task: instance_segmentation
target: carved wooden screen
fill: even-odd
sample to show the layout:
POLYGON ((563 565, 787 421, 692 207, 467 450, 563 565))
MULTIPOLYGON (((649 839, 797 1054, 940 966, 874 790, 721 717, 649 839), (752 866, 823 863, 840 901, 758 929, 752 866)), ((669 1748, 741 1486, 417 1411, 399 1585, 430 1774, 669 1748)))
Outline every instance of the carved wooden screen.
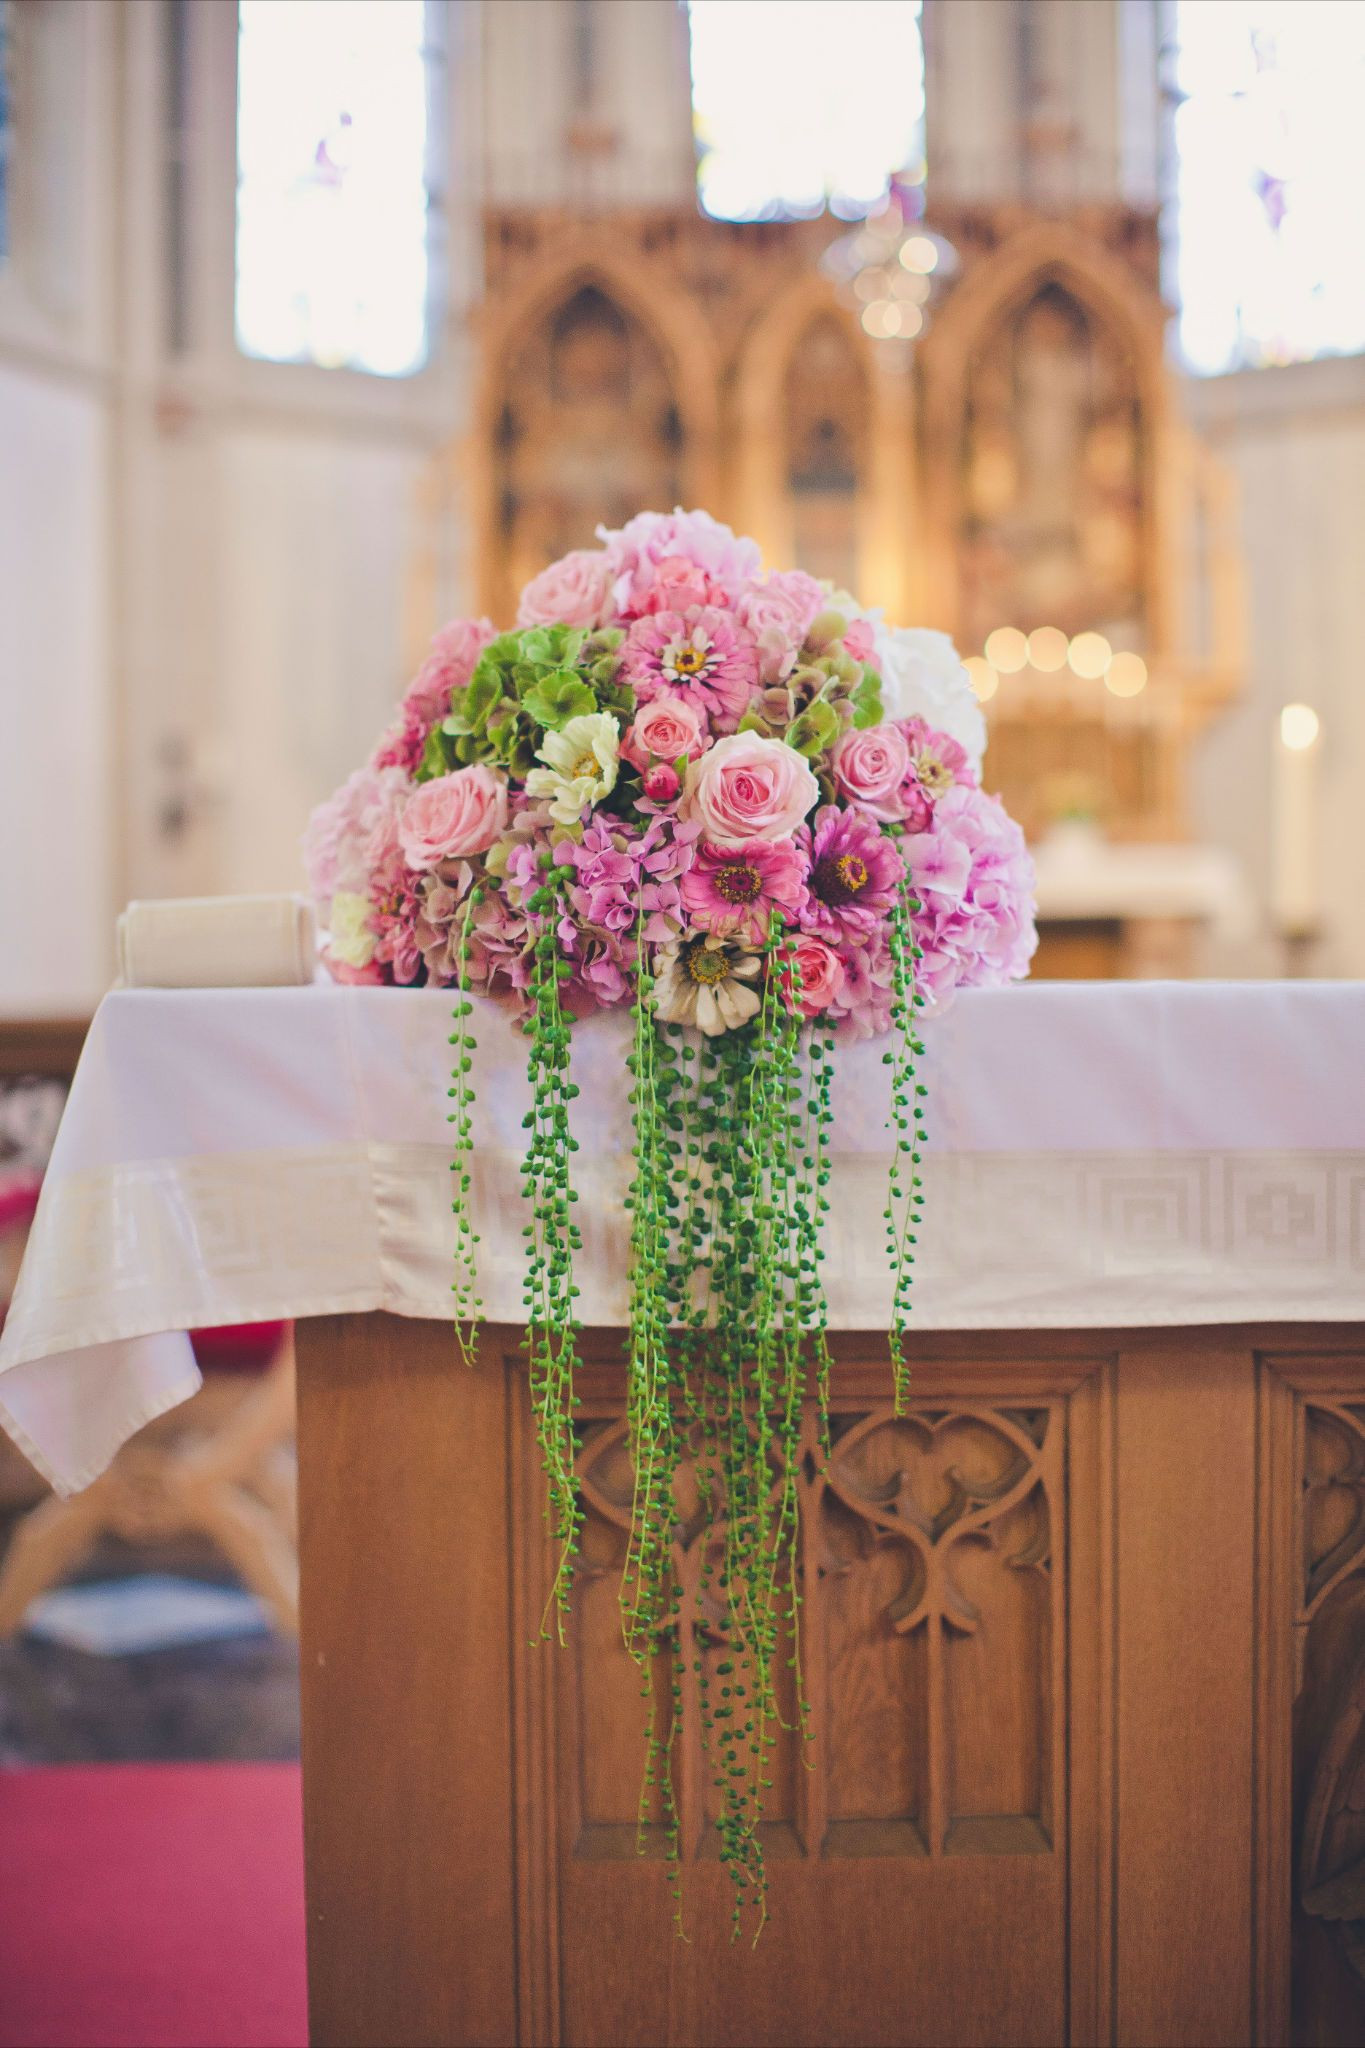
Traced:
POLYGON ((1275 1358, 1263 1367, 1264 1432, 1288 1525, 1276 1550, 1285 1575, 1276 1588, 1292 1614, 1297 1650, 1295 1718, 1295 1852, 1289 1878, 1295 1902, 1296 1950, 1293 1991, 1294 2040, 1341 2041, 1365 2039, 1365 1402, 1359 1398, 1364 1361, 1275 1358))
POLYGON ((1145 623, 1148 562, 1144 476, 1144 427, 1133 347, 1058 278, 1044 276, 995 328, 978 337, 968 368, 959 458, 963 520, 960 543, 963 647, 976 652, 994 627, 1054 625, 1070 634, 1100 627, 1116 645, 1140 644, 1145 623))
MULTIPOLYGON (((660 1943, 658 1916, 667 1914, 657 1810, 646 1808, 646 1861, 635 1851, 645 1709, 640 1675, 623 1648, 617 1596, 631 1511, 631 1473, 614 1374, 589 1372, 581 1414, 579 1468, 587 1511, 573 1621, 565 1649, 518 1656, 524 1776, 537 1809, 557 1812, 556 1840, 540 1862, 528 1935, 541 2039, 576 2038, 589 2011, 596 2039, 642 2024, 657 2000, 657 2039, 747 2039, 776 1996, 791 2043, 803 2040, 800 1982, 821 1969, 810 1916, 820 1898, 825 1938, 847 1943, 864 1912, 895 1959, 895 1983, 847 1984, 848 2041, 905 2039, 904 1998, 923 2002, 914 2038, 946 2038, 978 1993, 917 1966, 917 1944, 969 1958, 997 1915, 1021 1944, 1009 2021, 1012 2039, 1062 2039, 1067 1991, 1084 2008, 1101 1974, 1087 1914, 1067 1964, 1068 1895, 1078 1881, 1092 1897, 1097 1879, 1074 1866, 1067 1824, 1072 1787, 1091 1828, 1102 1793, 1096 1762, 1103 1681, 1090 1665, 1102 1535, 1097 1518, 1104 1363, 1096 1359, 1041 1374, 1034 1389, 1002 1398, 932 1387, 906 1418, 893 1415, 880 1370, 845 1366, 837 1376, 832 1453, 825 1465, 810 1434, 802 1461, 802 1665, 811 1708, 810 1743, 801 1744, 790 1673, 764 1831, 774 1918, 755 1950, 729 1948, 727 1884, 716 1854, 715 1801, 700 1732, 698 1674, 727 1656, 719 1617, 701 1593, 698 1532, 685 1503, 676 1551, 685 1590, 678 1674, 682 1724, 676 1752, 684 1841, 687 1944, 660 1943), (633 1962, 629 1988, 582 1978, 589 1929, 608 1911, 633 1962)), ((518 1613, 535 1628, 546 1565, 534 1537, 523 1554, 518 1613)), ((514 1468, 514 1515, 528 1531, 536 1526, 538 1477, 529 1461, 514 1468)), ((988 2011, 965 2021, 963 2038, 994 2038, 988 2011)), ((829 2019, 828 1979, 812 1980, 810 2006, 829 2019)), ((672 1673, 658 1674, 664 1707, 672 1673)))
POLYGON ((645 507, 668 508, 681 500, 684 429, 661 347, 640 321, 602 286, 587 280, 576 285, 515 345, 509 357, 493 422, 495 547, 490 550, 496 586, 489 593, 495 616, 510 621, 521 585, 553 559, 575 547, 591 545, 598 522, 617 526, 645 507))
POLYGON ((865 364, 841 320, 832 314, 822 314, 803 329, 788 358, 783 394, 784 478, 792 538, 792 564, 855 592, 859 589, 860 536, 867 480, 870 397, 865 364))

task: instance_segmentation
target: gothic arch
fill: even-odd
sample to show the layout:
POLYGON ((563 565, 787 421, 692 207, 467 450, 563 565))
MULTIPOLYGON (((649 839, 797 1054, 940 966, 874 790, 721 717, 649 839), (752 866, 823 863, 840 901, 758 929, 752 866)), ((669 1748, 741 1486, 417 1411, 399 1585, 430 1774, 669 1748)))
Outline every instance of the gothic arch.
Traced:
MULTIPOLYGON (((478 553, 477 580, 482 602, 508 609, 500 541, 503 462, 499 441, 505 425, 509 372, 529 343, 569 309, 593 299, 615 310, 657 356, 677 419, 676 486, 680 500, 690 505, 708 503, 714 496, 718 373, 711 337, 699 321, 696 305, 669 277, 638 261, 624 261, 614 238, 592 229, 568 234, 553 270, 543 271, 486 304, 478 328, 480 366, 472 435, 470 468, 478 553)), ((672 508, 639 504, 633 510, 672 508)))
POLYGON ((1149 648, 1159 651, 1169 643, 1171 604, 1168 547, 1163 544, 1173 525, 1168 498, 1173 432, 1163 355, 1165 310, 1157 297, 1108 252, 1079 230, 1059 222, 1036 222, 1014 234, 992 254, 979 258, 937 311, 919 353, 926 497, 936 513, 926 552, 931 584, 950 598, 952 611, 942 622, 958 635, 965 631, 960 550, 965 524, 962 454, 972 396, 971 379, 990 340, 1010 333, 1013 324, 1052 287, 1101 334, 1117 344, 1128 359, 1141 427, 1139 498, 1143 531, 1142 594, 1149 648))
POLYGON ((904 550, 892 537, 904 535, 913 510, 913 474, 908 382, 899 363, 869 340, 831 283, 817 272, 803 276, 778 296, 750 330, 741 347, 733 387, 733 495, 738 526, 758 538, 769 563, 794 563, 801 555, 789 472, 792 460, 790 402, 801 350, 813 333, 823 327, 836 331, 863 386, 851 518, 855 577, 865 591, 875 591, 894 618, 902 611, 904 550))

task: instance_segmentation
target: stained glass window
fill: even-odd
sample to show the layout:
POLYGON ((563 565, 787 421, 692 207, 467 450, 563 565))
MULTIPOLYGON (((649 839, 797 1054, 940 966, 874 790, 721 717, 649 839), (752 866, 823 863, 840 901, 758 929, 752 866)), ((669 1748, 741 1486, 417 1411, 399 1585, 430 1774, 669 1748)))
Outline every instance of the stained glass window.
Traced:
POLYGON ((1365 263, 1361 256, 1359 213, 1365 172, 1365 8, 1348 0, 1175 0, 1173 65, 1177 216, 1174 275, 1182 355, 1190 369, 1206 374, 1365 349, 1365 263))
POLYGON ((425 0, 239 0, 237 148, 238 170, 235 315, 238 345, 251 356, 401 376, 419 369, 428 354, 428 65, 425 0))
POLYGON ((701 205, 714 218, 746 220, 814 215, 826 207, 848 219, 867 213, 884 194, 891 174, 914 163, 923 150, 924 74, 919 0, 738 0, 690 0, 692 93, 701 205))

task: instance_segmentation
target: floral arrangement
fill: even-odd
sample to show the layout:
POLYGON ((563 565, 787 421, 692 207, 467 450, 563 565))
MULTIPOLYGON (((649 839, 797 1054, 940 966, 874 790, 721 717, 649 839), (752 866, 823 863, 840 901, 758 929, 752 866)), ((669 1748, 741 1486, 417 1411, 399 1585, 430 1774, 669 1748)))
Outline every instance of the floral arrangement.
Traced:
POLYGON ((1023 977, 1035 945, 1031 865, 1019 829, 980 784, 985 722, 947 636, 899 629, 803 572, 763 571, 757 546, 700 512, 643 515, 547 568, 522 591, 515 630, 462 619, 443 629, 370 761, 313 815, 305 841, 311 881, 328 927, 326 964, 340 981, 448 987, 454 993, 455 1315, 467 1356, 479 1310, 469 1167, 473 991, 497 999, 522 1022, 532 1089, 525 1160, 527 1353, 559 1567, 551 1609, 566 1610, 582 1513, 575 1476, 576 1301, 570 1038, 578 1022, 600 1007, 629 1007, 634 1148, 628 1416, 637 1494, 622 1596, 626 1642, 641 1665, 650 1720, 645 1792, 663 1811, 676 1897, 680 1862, 672 1767, 679 1694, 653 1684, 653 1659, 677 1650, 680 1600, 673 1559, 678 1468, 690 1462, 707 1524, 705 1594, 727 1616, 724 1657, 700 1676, 703 1737, 721 1794, 721 1853, 735 1884, 735 1918, 766 1895, 757 1826, 778 1713, 775 1663, 798 1656, 800 1592, 795 1565, 797 1443, 812 1395, 826 1442, 829 1358, 821 1267, 837 1042, 887 1034, 892 1141, 885 1223, 894 1284, 891 1345, 898 1400, 902 1397, 923 1133, 919 1018, 960 988, 1023 977))

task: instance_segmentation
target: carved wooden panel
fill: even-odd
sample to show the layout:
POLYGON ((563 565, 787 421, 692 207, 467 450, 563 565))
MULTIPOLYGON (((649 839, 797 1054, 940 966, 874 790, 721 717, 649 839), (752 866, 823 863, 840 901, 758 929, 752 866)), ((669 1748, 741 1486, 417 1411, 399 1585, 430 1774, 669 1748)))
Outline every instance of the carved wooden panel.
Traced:
POLYGON ((518 590, 547 563, 573 548, 591 545, 598 522, 619 526, 644 506, 672 506, 682 494, 683 424, 661 346, 639 318, 598 282, 582 277, 520 334, 502 369, 493 438, 497 534, 490 558, 496 564, 500 587, 491 592, 493 612, 504 624, 513 620, 518 590))
POLYGON ((798 337, 788 360, 784 385, 785 481, 793 545, 793 565, 856 593, 864 582, 859 555, 860 500, 867 488, 867 450, 871 410, 865 350, 855 344, 844 321, 827 312, 810 322, 798 337))
MULTIPOLYGON (((755 1952, 733 1963, 715 1828, 716 1799, 702 1743, 697 1672, 725 1660, 723 1622, 702 1589, 702 1534, 684 1474, 675 1554, 682 1586, 676 1779, 682 1821, 687 1945, 660 1936, 668 1915, 658 1802, 640 1797, 647 1698, 623 1643, 617 1601, 631 1509, 632 1475, 616 1388, 590 1368, 581 1412, 579 1470, 587 1512, 572 1620, 563 1649, 543 1644, 515 1657, 529 1768, 557 1815, 556 1842, 539 1872, 533 1925, 525 1929, 548 2039, 572 2040, 589 2010, 597 2033, 658 2024, 658 2038, 776 2039, 744 2028, 754 1987, 808 1967, 800 1954, 814 1892, 844 1898, 840 1927, 863 1896, 905 1929, 892 1943, 907 1999, 929 2002, 912 2038, 935 2038, 931 2013, 947 2028, 954 2000, 917 1958, 931 1933, 937 1955, 987 1938, 993 1912, 1026 1932, 1039 2003, 1009 2038, 1056 2040, 1067 1973, 1067 1899, 1073 1883, 1093 1897, 1099 1873, 1072 1865, 1068 1832, 1068 1729, 1088 1818, 1105 1798, 1097 1762, 1102 1688, 1092 1667, 1100 1549, 1101 1384, 1090 1364, 1056 1383, 1026 1384, 1006 1398, 943 1385, 896 1418, 879 1372, 853 1371, 836 1384, 831 1452, 825 1461, 809 1424, 801 1470, 802 1665, 811 1711, 809 1743, 800 1740, 794 1675, 783 1669, 783 1712, 763 1830, 774 1915, 755 1952), (621 1938, 659 1962, 663 2004, 650 2022, 649 1969, 619 1996, 581 1975, 589 1925, 605 1912, 624 1915, 621 1938), (723 2032, 707 2033, 698 2008, 710 1957, 737 1999, 723 2032), (1071 1552, 1077 1552, 1084 1641, 1072 1670, 1071 1552), (1068 1523, 1068 1470, 1077 1478, 1086 1528, 1074 1533, 1068 1523)), ((847 2040, 907 2040, 905 2017, 869 1989, 850 1994, 847 2040)), ((516 1611, 535 1627, 546 1581, 544 1547, 530 1541, 516 1611)), ((1105 1965, 1087 1938, 1070 1961, 1082 2004, 1097 1997, 1105 1965)), ((789 2014, 782 2040, 830 2040, 828 1985, 812 1991, 810 2034, 789 2014)), ((522 1460, 513 1515, 527 1528, 537 1513, 537 1474, 522 1460)), ((663 1705, 674 1673, 654 1673, 663 1705)))
POLYGON ((1295 1620, 1304 1637, 1296 1748, 1296 1884, 1298 1908, 1305 1924, 1294 1989, 1301 2038, 1355 2040, 1365 2037, 1365 1401, 1339 1393, 1336 1398, 1302 1395, 1299 1406, 1300 1472, 1300 1580, 1295 1620))

